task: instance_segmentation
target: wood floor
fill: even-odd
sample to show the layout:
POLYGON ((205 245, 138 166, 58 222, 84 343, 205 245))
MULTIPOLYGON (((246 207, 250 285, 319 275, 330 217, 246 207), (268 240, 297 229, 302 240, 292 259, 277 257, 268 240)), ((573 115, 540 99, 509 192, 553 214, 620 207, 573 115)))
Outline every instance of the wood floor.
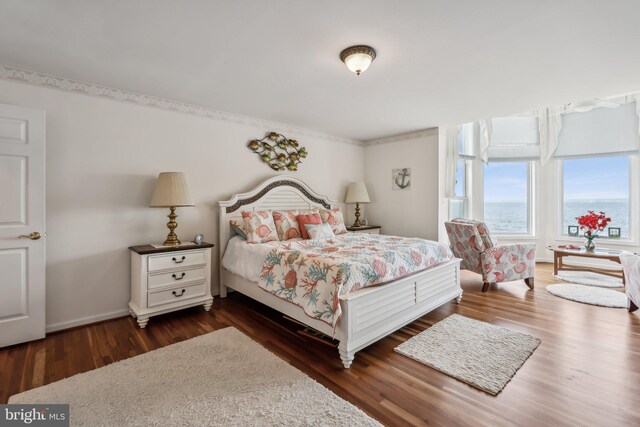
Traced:
POLYGON ((538 264, 535 291, 529 291, 523 282, 497 285, 484 294, 480 292, 482 285, 479 276, 465 272, 463 278, 464 297, 461 304, 450 303, 358 353, 350 370, 342 369, 337 350, 296 333, 297 326, 270 309, 235 293, 225 300, 216 299, 211 313, 196 308, 152 319, 146 329, 140 330, 132 318, 122 318, 49 335, 45 340, 0 349, 0 402, 4 404, 10 395, 221 328, 233 325, 287 361, 386 425, 491 425, 563 426, 592 425, 603 426, 640 425, 640 311, 630 315, 626 310, 593 307, 556 298, 547 293, 543 287, 553 282, 550 264, 538 264), (394 347, 452 313, 457 313, 539 337, 542 343, 502 392, 494 397, 394 352, 394 347))

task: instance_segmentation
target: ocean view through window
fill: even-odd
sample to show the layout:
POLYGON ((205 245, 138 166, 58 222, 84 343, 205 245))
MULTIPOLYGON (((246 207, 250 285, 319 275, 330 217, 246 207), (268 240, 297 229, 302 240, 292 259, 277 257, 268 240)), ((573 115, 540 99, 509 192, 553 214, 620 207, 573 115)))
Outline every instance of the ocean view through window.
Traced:
MULTIPOLYGON (((621 231, 621 238, 628 238, 630 234, 630 213, 629 194, 630 172, 629 158, 625 156, 617 156, 613 157, 605 157, 569 159, 563 161, 563 192, 564 196, 563 205, 563 234, 567 234, 567 226, 577 224, 576 216, 585 215, 589 209, 597 212, 604 211, 612 220, 608 227, 620 227, 621 231)), ((607 227, 600 235, 606 237, 608 233, 607 227)))
POLYGON ((529 210, 529 162, 496 162, 485 165, 484 170, 484 221, 492 232, 503 234, 529 234, 529 210))

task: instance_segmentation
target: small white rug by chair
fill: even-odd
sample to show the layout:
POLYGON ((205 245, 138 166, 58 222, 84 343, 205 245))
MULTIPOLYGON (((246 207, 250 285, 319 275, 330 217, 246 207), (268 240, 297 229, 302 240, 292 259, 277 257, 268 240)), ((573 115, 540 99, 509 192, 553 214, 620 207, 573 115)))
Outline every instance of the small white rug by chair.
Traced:
POLYGON ((395 348, 395 351, 433 368, 488 393, 495 395, 501 391, 542 341, 532 336, 455 314, 453 314, 395 348))
POLYGON ((624 292, 615 291, 615 290, 577 284, 553 284, 547 286, 546 290, 553 295, 559 297, 569 300, 592 305, 615 308, 627 308, 627 298, 624 292))
POLYGON ((577 284, 607 288, 620 288, 624 287, 621 279, 601 274, 591 272, 573 271, 560 271, 554 277, 564 281, 577 284))
POLYGON ((379 423, 354 406, 276 356, 234 328, 230 327, 156 350, 13 396, 9 399, 9 403, 70 403, 71 425, 112 425, 116 426, 143 425, 279 425, 381 426, 379 423))

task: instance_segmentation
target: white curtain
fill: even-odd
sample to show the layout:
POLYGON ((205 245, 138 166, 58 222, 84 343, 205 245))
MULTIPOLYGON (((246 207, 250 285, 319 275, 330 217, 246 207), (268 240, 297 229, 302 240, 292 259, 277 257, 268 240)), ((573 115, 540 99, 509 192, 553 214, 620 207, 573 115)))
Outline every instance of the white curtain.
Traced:
POLYGON ((489 158, 489 148, 491 139, 492 131, 492 119, 479 121, 480 134, 479 147, 479 155, 482 162, 487 163, 489 158))
POLYGON ((458 138, 459 126, 450 126, 446 128, 445 149, 445 197, 450 198, 455 197, 455 190, 456 174, 458 159, 458 138))
POLYGON ((640 127, 639 119, 636 113, 636 105, 629 103, 623 103, 601 102, 594 106, 587 106, 575 108, 570 112, 564 114, 562 120, 562 129, 558 138, 558 144, 553 154, 554 157, 561 158, 616 155, 638 153, 639 139, 638 131, 640 127))
POLYGON ((544 108, 535 111, 534 113, 538 118, 538 123, 540 142, 540 159, 542 165, 546 164, 552 157, 558 145, 558 136, 560 132, 562 124, 561 112, 561 108, 544 108))

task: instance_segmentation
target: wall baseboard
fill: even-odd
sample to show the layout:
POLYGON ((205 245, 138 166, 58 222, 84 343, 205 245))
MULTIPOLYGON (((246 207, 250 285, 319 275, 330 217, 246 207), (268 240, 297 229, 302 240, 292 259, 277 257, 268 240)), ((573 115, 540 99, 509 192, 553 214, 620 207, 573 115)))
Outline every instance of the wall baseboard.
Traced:
POLYGON ((129 309, 125 309, 116 311, 92 316, 85 317, 78 319, 46 325, 45 332, 49 333, 84 325, 129 315, 129 309))

